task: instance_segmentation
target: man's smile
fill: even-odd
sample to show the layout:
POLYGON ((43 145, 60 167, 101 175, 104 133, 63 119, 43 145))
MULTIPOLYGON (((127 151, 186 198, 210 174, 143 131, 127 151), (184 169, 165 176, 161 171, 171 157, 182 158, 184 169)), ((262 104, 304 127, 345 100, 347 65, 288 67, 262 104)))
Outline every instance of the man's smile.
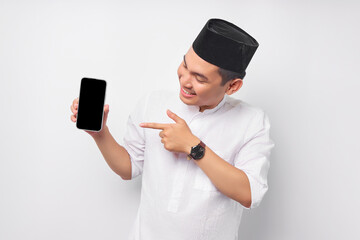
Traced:
POLYGON ((188 91, 181 87, 181 88, 183 95, 190 96, 194 96, 197 94, 193 93, 192 93, 188 91))

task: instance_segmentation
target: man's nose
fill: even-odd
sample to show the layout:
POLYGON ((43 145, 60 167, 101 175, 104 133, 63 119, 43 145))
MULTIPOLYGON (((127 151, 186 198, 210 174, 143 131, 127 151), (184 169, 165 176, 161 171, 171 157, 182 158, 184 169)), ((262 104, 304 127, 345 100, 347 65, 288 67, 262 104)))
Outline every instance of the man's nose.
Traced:
POLYGON ((191 88, 192 84, 192 78, 191 74, 187 73, 183 75, 183 80, 184 86, 191 88))

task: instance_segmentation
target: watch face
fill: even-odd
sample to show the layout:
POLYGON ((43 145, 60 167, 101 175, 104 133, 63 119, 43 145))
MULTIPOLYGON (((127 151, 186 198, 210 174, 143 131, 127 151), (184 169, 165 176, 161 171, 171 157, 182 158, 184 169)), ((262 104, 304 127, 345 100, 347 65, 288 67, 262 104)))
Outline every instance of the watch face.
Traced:
POLYGON ((198 145, 196 146, 193 148, 192 147, 191 154, 192 158, 195 159, 201 159, 203 157, 205 150, 205 148, 201 147, 203 146, 198 145))

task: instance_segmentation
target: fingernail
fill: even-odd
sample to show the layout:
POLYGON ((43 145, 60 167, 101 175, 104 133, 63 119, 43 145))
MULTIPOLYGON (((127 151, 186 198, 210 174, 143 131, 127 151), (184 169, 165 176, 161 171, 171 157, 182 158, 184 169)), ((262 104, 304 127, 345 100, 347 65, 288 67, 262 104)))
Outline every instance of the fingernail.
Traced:
POLYGON ((144 123, 140 123, 139 125, 140 127, 144 127, 146 125, 144 123))

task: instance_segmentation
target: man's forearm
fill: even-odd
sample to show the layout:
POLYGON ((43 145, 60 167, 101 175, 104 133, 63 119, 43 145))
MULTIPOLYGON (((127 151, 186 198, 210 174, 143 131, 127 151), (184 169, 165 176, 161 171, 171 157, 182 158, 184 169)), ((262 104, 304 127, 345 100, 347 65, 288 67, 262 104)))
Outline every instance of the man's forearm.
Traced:
POLYGON ((103 129, 103 133, 101 136, 94 138, 94 139, 104 158, 111 169, 125 180, 131 180, 131 164, 130 157, 128 153, 125 148, 118 144, 109 131, 107 126, 103 129))
MULTIPOLYGON (((237 201, 246 207, 250 207, 252 199, 251 198, 251 193, 250 184, 248 179, 245 173, 241 170, 235 167, 220 157, 216 154, 207 146, 206 147, 205 154, 202 159, 198 160, 194 160, 195 162, 203 171, 209 178, 219 191, 225 195, 237 201)), ((188 150, 187 154, 189 154, 191 147, 198 143, 201 140, 194 136, 194 139, 187 148, 188 150)))

